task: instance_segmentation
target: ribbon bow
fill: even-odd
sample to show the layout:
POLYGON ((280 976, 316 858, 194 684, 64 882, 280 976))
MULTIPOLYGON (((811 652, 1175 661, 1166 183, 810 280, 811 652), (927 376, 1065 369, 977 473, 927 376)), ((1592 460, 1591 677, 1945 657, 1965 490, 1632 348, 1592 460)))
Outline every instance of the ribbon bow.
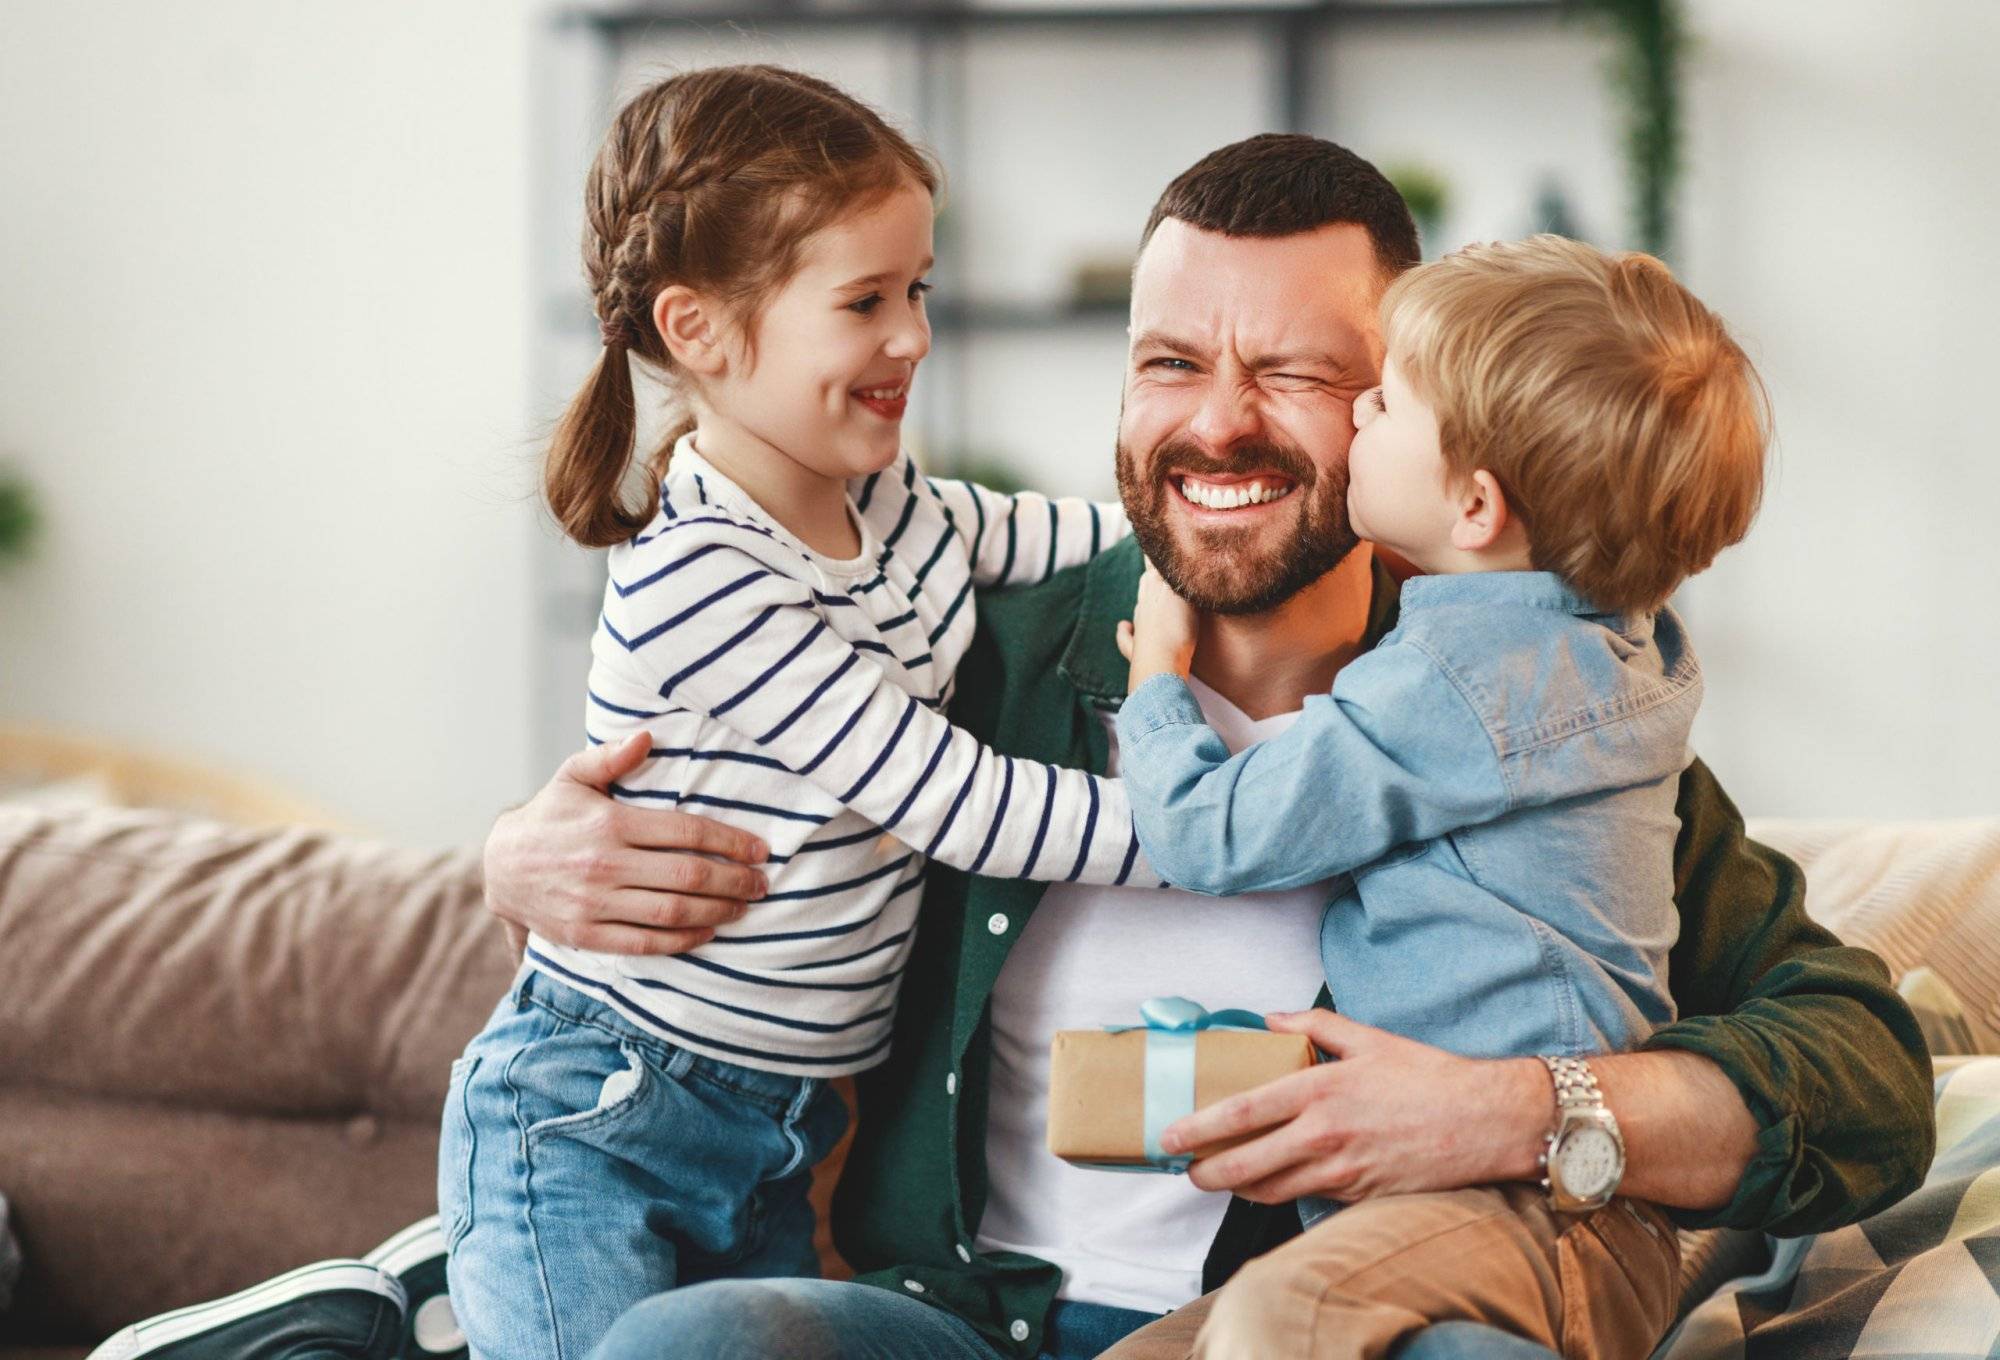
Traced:
POLYGON ((1183 1175, 1193 1159, 1187 1155, 1169 1156, 1160 1145, 1160 1135, 1168 1124, 1193 1111, 1195 1103, 1196 1038, 1204 1030, 1267 1030, 1261 1015, 1238 1008, 1212 1012, 1188 998, 1174 996, 1149 999, 1140 1006, 1143 1026, 1106 1026, 1107 1032, 1120 1033, 1143 1029, 1145 1034, 1143 1125, 1146 1166, 1115 1168, 1122 1170, 1159 1170, 1183 1175))

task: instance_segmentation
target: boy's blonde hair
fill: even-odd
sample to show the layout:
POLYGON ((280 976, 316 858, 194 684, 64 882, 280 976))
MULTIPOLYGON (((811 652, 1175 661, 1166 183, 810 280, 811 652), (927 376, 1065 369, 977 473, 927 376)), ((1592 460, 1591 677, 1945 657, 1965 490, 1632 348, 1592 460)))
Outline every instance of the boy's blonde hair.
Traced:
POLYGON ((1401 373, 1437 414, 1443 460, 1454 479, 1484 468, 1494 476, 1529 534, 1531 560, 1606 610, 1652 609, 1748 531, 1760 499, 1769 428, 1767 400, 1759 378, 1722 323, 1655 258, 1638 252, 1613 255, 1561 237, 1541 235, 1516 243, 1473 246, 1404 274, 1387 290, 1382 305, 1383 337, 1401 373))

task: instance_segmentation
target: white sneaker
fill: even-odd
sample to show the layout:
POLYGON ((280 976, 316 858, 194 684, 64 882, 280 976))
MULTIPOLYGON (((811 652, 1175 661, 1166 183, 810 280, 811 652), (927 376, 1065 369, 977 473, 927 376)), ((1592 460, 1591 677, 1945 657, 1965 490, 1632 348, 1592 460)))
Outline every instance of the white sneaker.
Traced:
POLYGON ((397 1279, 404 1289, 407 1300, 403 1342, 399 1360, 469 1360, 469 1347, 457 1320, 447 1293, 445 1241, 438 1216, 434 1215, 399 1232, 361 1258, 397 1279))
POLYGON ((397 1343, 404 1330, 405 1290, 392 1273, 360 1260, 330 1260, 307 1265, 220 1300, 186 1307, 126 1326, 92 1352, 87 1360, 282 1360, 328 1357, 357 1360, 391 1360, 398 1355, 397 1343))

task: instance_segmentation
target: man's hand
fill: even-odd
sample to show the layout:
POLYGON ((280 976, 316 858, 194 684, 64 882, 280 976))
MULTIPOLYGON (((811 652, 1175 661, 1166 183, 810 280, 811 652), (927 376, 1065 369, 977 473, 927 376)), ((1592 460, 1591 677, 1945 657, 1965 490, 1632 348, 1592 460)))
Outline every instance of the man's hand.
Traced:
POLYGON ((592 747, 570 757, 530 802, 499 817, 487 840, 483 856, 486 908, 504 921, 517 951, 525 945, 527 929, 568 947, 623 954, 675 954, 711 939, 716 926, 736 920, 768 887, 757 868, 767 860, 768 848, 756 837, 700 816, 619 805, 605 792, 610 784, 643 763, 650 749, 650 735, 641 731, 617 746, 592 747))
POLYGON ((1270 1082, 1191 1114, 1168 1126, 1160 1140, 1172 1154, 1264 1129, 1252 1141, 1193 1163, 1189 1179, 1204 1190, 1226 1189, 1260 1203, 1280 1203, 1308 1194, 1349 1202, 1375 1195, 1447 1189, 1532 1176, 1555 1108, 1550 1077, 1537 1059, 1472 1060, 1320 1010, 1266 1016, 1273 1031, 1303 1034, 1333 1060, 1270 1082))
POLYGON ((1189 674, 1198 634, 1199 615, 1195 608, 1172 590, 1148 560, 1141 578, 1133 620, 1118 624, 1116 639, 1121 652, 1131 664, 1128 683, 1128 694, 1156 674, 1173 673, 1185 679, 1189 674))

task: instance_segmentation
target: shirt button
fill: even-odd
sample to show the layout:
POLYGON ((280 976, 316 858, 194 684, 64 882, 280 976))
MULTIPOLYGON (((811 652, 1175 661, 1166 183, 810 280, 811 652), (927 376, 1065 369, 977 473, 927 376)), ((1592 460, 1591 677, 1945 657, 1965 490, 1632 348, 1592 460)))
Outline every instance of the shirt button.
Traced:
POLYGON ((957 1082, 955 1073, 949 1073, 945 1082, 948 1096, 955 1095, 957 1082))
POLYGON ((924 1286, 916 1280, 912 1279, 907 1279, 903 1281, 904 1288, 913 1293, 920 1294, 925 1292, 924 1286))
POLYGON ((1028 1337, 1030 1330, 1028 1323, 1021 1319, 1016 1319, 1010 1324, 1009 1333, 1012 1338, 1018 1342, 1025 1341, 1028 1337))
POLYGON ((995 913, 988 918, 987 927, 990 933, 996 936, 1004 934, 1008 928, 1009 922, 1008 917, 1003 913, 995 913))
POLYGON ((956 1248, 957 1253, 961 1261, 969 1264, 972 1259, 969 1249, 963 1244, 958 1244, 956 1248))

